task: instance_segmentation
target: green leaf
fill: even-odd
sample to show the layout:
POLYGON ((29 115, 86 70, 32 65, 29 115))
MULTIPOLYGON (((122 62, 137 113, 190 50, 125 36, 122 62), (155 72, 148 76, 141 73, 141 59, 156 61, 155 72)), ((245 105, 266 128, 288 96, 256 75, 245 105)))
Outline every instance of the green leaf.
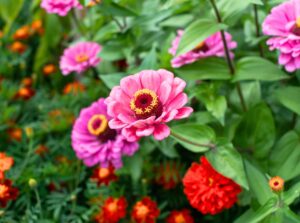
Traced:
POLYGON ((298 215, 291 211, 289 207, 285 207, 284 210, 284 222, 293 223, 300 223, 300 219, 299 215, 298 215))
POLYGON ((250 190, 254 195, 257 199, 260 204, 262 205, 266 203, 270 198, 274 196, 272 192, 269 187, 268 181, 264 173, 262 173, 259 169, 252 165, 249 161, 245 161, 245 168, 250 190))
POLYGON ((157 59, 156 47, 155 45, 157 44, 153 44, 152 47, 151 51, 147 54, 139 68, 140 70, 153 69, 154 69, 154 70, 158 68, 157 59))
POLYGON ((120 16, 124 17, 129 16, 137 16, 137 13, 128 8, 114 2, 109 2, 103 1, 103 2, 99 8, 101 12, 103 15, 114 16, 120 16))
POLYGON ((258 223, 266 217, 274 212, 280 208, 275 204, 277 203, 277 199, 275 198, 270 198, 265 204, 256 211, 254 212, 253 210, 245 212, 244 214, 234 221, 234 223, 258 223))
POLYGON ((272 151, 269 163, 270 165, 270 172, 273 176, 277 175, 281 177, 286 181, 291 179, 299 175, 300 175, 300 165, 299 161, 300 153, 300 138, 299 133, 298 135, 296 131, 290 131, 281 138, 272 151))
POLYGON ((119 85, 120 84, 120 80, 127 75, 123 73, 116 73, 114 74, 104 74, 99 75, 100 79, 104 82, 107 87, 111 89, 115 86, 119 85))
POLYGON ((199 80, 227 80, 231 78, 231 76, 228 70, 228 68, 225 60, 221 58, 217 58, 211 57, 213 58, 202 59, 192 64, 186 65, 175 70, 176 72, 181 77, 186 80, 192 81, 199 80))
POLYGON ((226 25, 217 23, 216 20, 204 19, 199 19, 194 22, 188 26, 185 30, 181 40, 178 47, 177 52, 176 51, 177 56, 188 52, 195 48, 197 45, 206 39, 213 34, 221 30, 226 28, 226 25))
POLYGON ((300 183, 297 183, 291 187, 288 191, 284 192, 284 197, 283 195, 285 203, 285 204, 289 205, 293 203, 295 199, 299 198, 300 196, 300 183))
POLYGON ((300 105, 299 101, 300 95, 300 87, 293 87, 289 86, 281 89, 279 89, 275 92, 275 96, 279 102, 287 108, 296 113, 299 115, 300 115, 300 105))
POLYGON ((288 78, 288 75, 281 70, 278 65, 276 65, 269 61, 260 57, 255 57, 251 56, 253 57, 247 57, 243 58, 237 62, 236 70, 236 74, 234 77, 233 81, 250 80, 271 81, 275 81, 284 79, 288 78))
POLYGON ((12 1, 10 0, 1 0, 0 3, 0 16, 4 19, 6 23, 5 32, 7 32, 9 31, 11 26, 15 20, 23 6, 24 2, 24 0, 14 0, 12 4, 12 1))
POLYGON ((243 164, 242 158, 238 152, 235 149, 232 144, 222 140, 220 140, 217 144, 216 148, 215 149, 211 149, 210 151, 206 153, 206 156, 209 161, 214 168, 220 173, 225 176, 233 180, 246 189, 249 189, 243 164))
POLYGON ((142 172, 143 162, 143 157, 138 153, 135 154, 135 155, 126 159, 126 167, 128 167, 133 181, 138 181, 141 176, 142 172))
POLYGON ((179 157, 179 154, 177 152, 175 147, 176 141, 171 138, 168 138, 162 141, 154 141, 158 148, 166 157, 173 158, 179 157))
POLYGON ((208 150, 209 148, 201 146, 197 146, 196 144, 210 144, 214 142, 216 137, 214 131, 209 127, 204 125, 194 124, 180 124, 182 125, 177 125, 171 128, 173 134, 171 136, 182 145, 187 149, 193 152, 204 152, 208 150), (193 145, 185 141, 186 139, 196 145, 193 145))
POLYGON ((254 157, 262 159, 268 156, 270 150, 274 143, 275 139, 275 125, 272 113, 270 109, 266 104, 262 103, 257 105, 249 110, 244 116, 236 132, 235 138, 234 140, 237 145, 243 149, 253 153, 254 157))
POLYGON ((185 14, 181 15, 177 15, 172 17, 165 20, 160 23, 160 26, 165 27, 184 27, 190 22, 194 19, 194 16, 190 14, 185 14))

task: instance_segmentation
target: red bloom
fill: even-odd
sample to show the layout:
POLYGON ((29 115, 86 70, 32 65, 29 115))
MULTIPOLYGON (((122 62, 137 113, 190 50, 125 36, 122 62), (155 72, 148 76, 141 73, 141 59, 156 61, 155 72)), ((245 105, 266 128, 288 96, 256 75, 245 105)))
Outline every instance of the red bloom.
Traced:
POLYGON ((147 197, 145 197, 140 201, 138 201, 134 206, 131 215, 135 223, 155 223, 157 217, 159 216, 160 212, 160 211, 157 206, 156 202, 152 201, 151 198, 147 197))
POLYGON ((97 182, 98 185, 104 184, 107 185, 111 182, 117 180, 117 177, 114 172, 114 168, 111 164, 108 168, 105 168, 99 167, 95 169, 94 168, 93 175, 91 177, 92 180, 96 182, 97 182))
POLYGON ((163 186, 163 188, 167 190, 175 188, 180 181, 181 181, 180 170, 182 167, 182 165, 180 163, 172 161, 169 161, 165 163, 158 166, 155 170, 157 174, 156 173, 155 182, 158 184, 163 186))
POLYGON ((117 198, 109 197, 105 202, 103 206, 100 214, 102 222, 100 221, 98 222, 109 223, 118 223, 120 219, 124 218, 126 216, 126 212, 127 204, 126 199, 123 197, 117 198))
POLYGON ((12 182, 10 180, 6 179, 4 181, 0 183, 0 205, 1 207, 5 207, 8 201, 11 200, 15 200, 17 198, 18 194, 18 189, 13 187, 12 186, 12 182))
POLYGON ((184 192, 190 202, 191 206, 192 206, 198 210, 203 214, 209 214, 213 215, 217 214, 221 212, 225 209, 231 208, 235 204, 237 200, 237 196, 241 191, 240 186, 230 179, 220 174, 216 171, 212 167, 205 157, 201 157, 201 164, 193 163, 187 172, 183 179, 184 188, 184 192))
POLYGON ((166 220, 167 223, 194 223, 194 220, 191 215, 189 210, 185 209, 184 209, 180 211, 172 211, 166 220))

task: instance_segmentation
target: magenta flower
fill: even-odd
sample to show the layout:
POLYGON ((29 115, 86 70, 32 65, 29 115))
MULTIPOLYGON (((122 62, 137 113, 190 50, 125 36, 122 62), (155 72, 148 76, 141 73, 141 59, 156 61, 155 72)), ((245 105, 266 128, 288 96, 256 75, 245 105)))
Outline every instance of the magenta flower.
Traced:
POLYGON ((186 83, 181 79, 176 77, 169 71, 161 69, 157 71, 151 70, 146 70, 136 74, 126 77, 121 80, 120 86, 114 87, 111 92, 109 97, 105 101, 108 106, 108 113, 112 118, 108 125, 113 129, 122 129, 122 135, 124 135, 128 141, 137 141, 140 137, 153 135, 156 140, 161 140, 169 136, 170 132, 169 128, 165 123, 169 122, 174 119, 176 120, 188 117, 192 113, 193 109, 189 107, 184 107, 188 100, 187 95, 183 91, 186 85, 186 83))
MULTIPOLYGON (((180 42, 184 32, 183 30, 179 30, 177 31, 178 35, 177 36, 172 43, 172 47, 169 49, 169 53, 173 55, 174 57, 171 62, 173 67, 175 68, 183 66, 183 65, 192 63, 198 60, 203 58, 216 56, 219 57, 224 57, 225 53, 221 36, 220 32, 216 33, 209 37, 204 41, 200 43, 192 50, 184 54, 175 57, 180 42)), ((237 43, 233 41, 231 36, 229 33, 225 33, 225 35, 229 49, 233 49, 237 47, 237 43)), ((231 51, 230 51, 230 55, 233 59, 234 55, 231 51)))
POLYGON ((108 122, 111 118, 107 113, 107 107, 104 102, 103 97, 89 107, 82 109, 79 116, 76 120, 73 127, 71 136, 72 142, 72 146, 78 158, 83 160, 84 164, 89 167, 98 164, 102 167, 108 167, 111 163, 116 168, 122 167, 122 156, 125 155, 132 156, 137 150, 139 146, 137 142, 128 142, 120 133, 120 131, 109 129, 108 122))
POLYGON ((287 71, 292 72, 300 68, 300 59, 299 55, 300 47, 300 0, 291 0, 281 4, 277 6, 272 9, 271 14, 268 15, 263 23, 263 30, 264 34, 274 36, 267 41, 267 43, 270 47, 270 50, 278 49, 280 51, 279 64, 284 65, 287 71))
POLYGON ((60 68, 63 74, 66 75, 72 72, 82 73, 86 70, 91 67, 95 67, 100 63, 101 59, 98 55, 99 54, 101 50, 101 46, 99 44, 92 42, 80 42, 64 50, 64 52, 60 60, 60 68))
POLYGON ((42 0, 41 7, 45 9, 49 14, 57 14, 60 16, 66 16, 69 11, 73 8, 76 8, 81 9, 82 7, 78 1, 79 0, 42 0))

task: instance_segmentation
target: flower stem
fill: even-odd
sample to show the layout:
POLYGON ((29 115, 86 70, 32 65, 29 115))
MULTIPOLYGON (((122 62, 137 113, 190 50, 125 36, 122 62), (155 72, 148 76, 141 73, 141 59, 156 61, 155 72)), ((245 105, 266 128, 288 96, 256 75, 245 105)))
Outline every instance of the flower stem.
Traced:
POLYGON ((40 211, 40 215, 43 220, 43 212, 42 208, 41 201, 38 190, 35 188, 34 187, 34 192, 36 197, 38 208, 39 206, 40 211))
MULTIPOLYGON (((235 70, 234 65, 232 59, 231 61, 230 53, 226 39, 224 29, 220 30, 222 40, 225 52, 226 58, 226 59, 230 73, 233 77, 235 74, 235 70)), ((242 92, 240 83, 237 83, 237 90, 244 113, 245 112, 247 111, 247 107, 242 92)), ((212 6, 214 10, 215 14, 217 18, 218 23, 222 23, 222 19, 216 4, 215 1, 216 0, 210 0, 212 6)))
MULTIPOLYGON (((260 37, 260 28, 258 16, 258 12, 257 5, 255 4, 253 5, 254 11, 254 15, 256 30, 256 37, 260 37)), ((260 56, 263 57, 264 57, 264 53, 262 44, 260 43, 257 45, 259 46, 260 56)))
POLYGON ((202 147, 206 147, 211 149, 215 149, 216 147, 216 145, 211 143, 205 144, 197 143, 189 140, 173 132, 171 132, 171 134, 173 137, 178 139, 179 140, 194 146, 202 147))

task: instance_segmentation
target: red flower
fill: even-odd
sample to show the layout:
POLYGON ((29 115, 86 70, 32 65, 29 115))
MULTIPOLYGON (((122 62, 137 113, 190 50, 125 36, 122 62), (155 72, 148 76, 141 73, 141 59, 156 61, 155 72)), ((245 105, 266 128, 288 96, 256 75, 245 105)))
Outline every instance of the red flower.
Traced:
POLYGON ((191 215, 189 210, 185 209, 184 209, 180 211, 173 210, 175 211, 172 211, 166 220, 167 223, 194 223, 194 220, 191 215))
POLYGON ((97 182, 98 185, 104 184, 107 185, 111 182, 117 180, 117 177, 114 172, 114 168, 111 164, 108 168, 105 168, 99 167, 95 169, 94 168, 93 175, 91 177, 92 180, 96 182, 97 182))
POLYGON ((7 179, 0 183, 0 205, 1 207, 5 207, 8 201, 11 200, 15 200, 17 198, 18 194, 18 189, 13 187, 12 186, 12 182, 9 180, 7 179))
POLYGON ((180 170, 182 167, 182 165, 180 163, 172 161, 169 161, 165 163, 158 166, 155 171, 156 171, 157 175, 156 173, 155 181, 156 183, 163 186, 163 188, 167 190, 175 188, 180 181, 181 181, 180 170))
POLYGON ((151 198, 147 197, 145 197, 140 201, 138 201, 134 206, 131 215, 135 223, 155 223, 157 217, 159 216, 160 212, 160 211, 157 206, 156 202, 152 201, 151 198))
POLYGON ((210 164, 205 157, 201 157, 201 164, 193 163, 189 169, 184 177, 183 181, 184 187, 184 192, 190 202, 191 206, 192 206, 198 210, 203 214, 209 214, 214 215, 219 213, 225 209, 231 208, 235 204, 237 200, 237 196, 241 191, 240 186, 230 179, 216 172, 210 164))
POLYGON ((105 202, 99 214, 95 216, 94 220, 95 219, 98 223, 118 223, 120 219, 124 218, 126 216, 126 212, 127 204, 126 199, 123 197, 117 198, 109 197, 105 202))

